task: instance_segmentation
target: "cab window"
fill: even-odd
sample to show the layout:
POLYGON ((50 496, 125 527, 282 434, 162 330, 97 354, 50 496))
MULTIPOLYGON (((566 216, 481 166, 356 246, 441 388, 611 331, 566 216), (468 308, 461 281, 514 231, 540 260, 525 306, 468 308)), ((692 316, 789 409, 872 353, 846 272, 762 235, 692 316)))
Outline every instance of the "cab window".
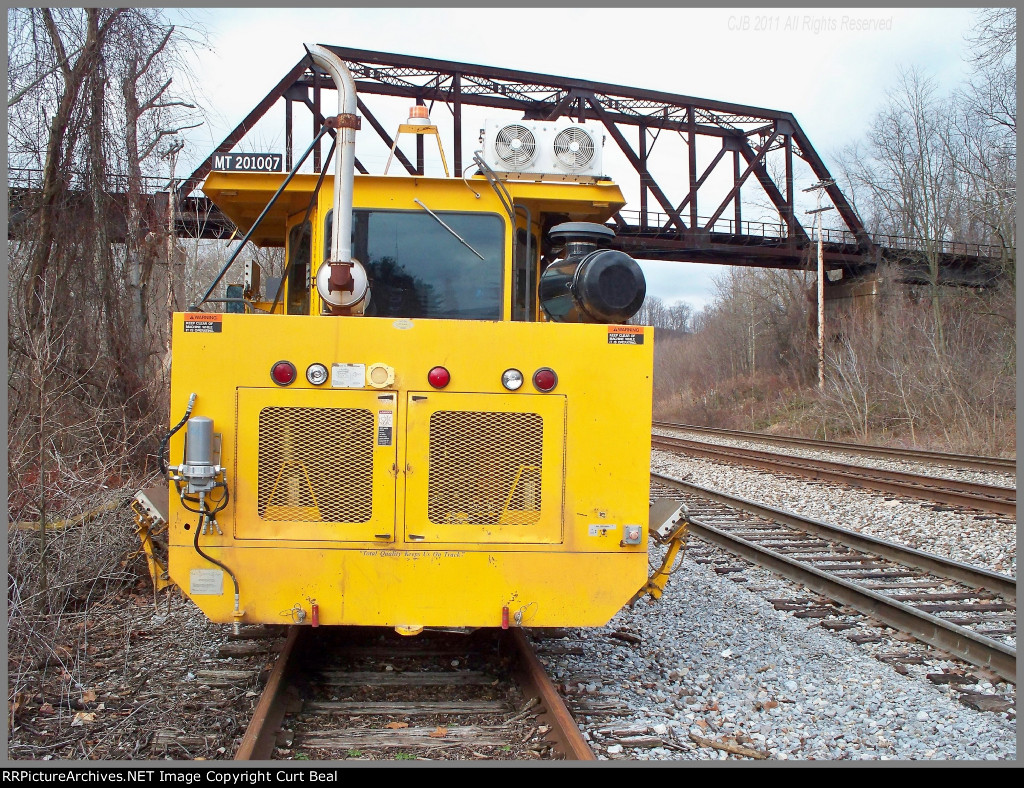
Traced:
POLYGON ((310 221, 291 228, 288 238, 289 269, 287 287, 287 314, 308 314, 310 299, 311 230, 310 221))
POLYGON ((528 235, 525 229, 519 228, 516 233, 515 267, 513 273, 513 321, 531 321, 535 313, 538 275, 537 270, 538 241, 535 234, 528 235))
MULTIPOLYGON (((502 295, 504 260, 504 222, 498 215, 435 211, 436 216, 422 211, 355 210, 353 217, 352 254, 367 268, 371 294, 365 315, 387 317, 497 320, 502 318, 502 295)), ((326 217, 324 258, 329 258, 333 216, 333 210, 326 217)))

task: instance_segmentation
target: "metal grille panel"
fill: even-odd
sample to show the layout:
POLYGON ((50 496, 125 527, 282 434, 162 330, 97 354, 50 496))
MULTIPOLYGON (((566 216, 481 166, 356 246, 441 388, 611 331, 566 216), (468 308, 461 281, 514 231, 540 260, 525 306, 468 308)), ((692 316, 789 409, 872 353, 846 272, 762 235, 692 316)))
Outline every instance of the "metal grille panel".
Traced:
POLYGON ((430 416, 429 451, 428 518, 434 524, 505 525, 528 525, 538 522, 541 514, 543 419, 539 414, 525 413, 437 411, 430 416))
POLYGON ((257 497, 259 515, 263 520, 347 523, 366 523, 372 518, 374 418, 372 411, 360 409, 292 407, 268 407, 260 411, 259 422, 257 497))

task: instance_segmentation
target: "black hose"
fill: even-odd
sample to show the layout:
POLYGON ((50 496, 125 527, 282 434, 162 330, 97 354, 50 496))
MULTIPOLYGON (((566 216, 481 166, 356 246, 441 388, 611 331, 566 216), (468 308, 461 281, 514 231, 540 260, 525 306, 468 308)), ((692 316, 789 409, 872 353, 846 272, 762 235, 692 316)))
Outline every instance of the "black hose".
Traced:
POLYGON ((321 128, 308 148, 285 179, 262 212, 257 218, 209 287, 197 304, 190 307, 192 311, 197 310, 199 306, 205 303, 216 287, 278 198, 288 185, 313 149, 324 135, 328 132, 329 128, 325 125, 321 128))
POLYGON ((159 448, 159 460, 161 471, 165 477, 168 472, 168 467, 165 458, 169 441, 174 434, 179 431, 189 418, 193 409, 196 398, 196 394, 192 393, 189 398, 188 404, 184 415, 177 425, 170 430, 161 441, 159 448))

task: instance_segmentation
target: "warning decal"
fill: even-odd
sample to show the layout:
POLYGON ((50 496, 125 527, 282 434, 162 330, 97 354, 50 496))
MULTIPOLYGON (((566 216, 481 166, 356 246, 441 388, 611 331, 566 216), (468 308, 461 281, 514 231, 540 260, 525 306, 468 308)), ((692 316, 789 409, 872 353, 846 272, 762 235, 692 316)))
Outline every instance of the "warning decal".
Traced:
POLYGON ((222 331, 222 314, 195 313, 184 313, 184 332, 189 333, 218 333, 222 331))
POLYGON ((623 344, 640 345, 644 344, 644 328, 640 326, 617 325, 608 327, 608 344, 623 344))
POLYGON ((387 411, 383 410, 378 412, 378 419, 377 442, 377 446, 392 446, 393 411, 387 411))

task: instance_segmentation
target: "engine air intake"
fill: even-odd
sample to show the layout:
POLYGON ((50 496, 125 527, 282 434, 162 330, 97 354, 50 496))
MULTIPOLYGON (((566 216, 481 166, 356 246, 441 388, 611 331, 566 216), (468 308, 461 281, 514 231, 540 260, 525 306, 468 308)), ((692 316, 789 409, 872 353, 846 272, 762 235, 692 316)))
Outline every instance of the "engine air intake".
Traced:
POLYGON ((599 247, 614 239, 614 231, 603 225, 571 221, 552 228, 549 235, 555 243, 565 243, 565 256, 549 265, 539 279, 539 295, 541 306, 548 318, 557 322, 606 323, 624 323, 639 311, 646 295, 646 285, 643 273, 636 261, 623 252, 599 247))

